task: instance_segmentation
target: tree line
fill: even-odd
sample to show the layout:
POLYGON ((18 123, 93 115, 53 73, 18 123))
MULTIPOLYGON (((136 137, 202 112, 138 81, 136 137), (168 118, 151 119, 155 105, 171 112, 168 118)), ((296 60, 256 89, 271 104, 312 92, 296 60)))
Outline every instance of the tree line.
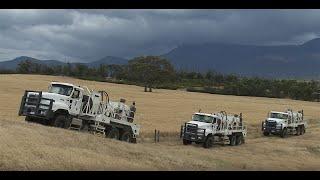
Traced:
POLYGON ((48 66, 43 64, 39 64, 35 63, 30 60, 21 61, 15 71, 2 70, 0 73, 40 74, 47 75, 62 75, 80 78, 90 80, 129 84, 139 85, 144 87, 145 91, 152 91, 152 88, 174 89, 183 88, 188 91, 209 93, 231 95, 282 98, 288 98, 300 100, 313 101, 318 99, 316 92, 320 92, 320 83, 314 80, 308 81, 291 80, 285 79, 280 80, 274 79, 268 79, 256 77, 243 77, 233 74, 222 74, 212 70, 205 72, 191 72, 180 70, 175 70, 168 60, 157 56, 142 56, 131 59, 126 65, 102 64, 97 67, 88 67, 87 65, 79 63, 72 64, 48 66))

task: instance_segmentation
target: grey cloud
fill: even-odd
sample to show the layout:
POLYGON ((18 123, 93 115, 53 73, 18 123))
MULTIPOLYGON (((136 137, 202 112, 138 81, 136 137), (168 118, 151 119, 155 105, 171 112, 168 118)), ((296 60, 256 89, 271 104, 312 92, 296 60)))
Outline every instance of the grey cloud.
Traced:
POLYGON ((80 61, 92 61, 108 55, 130 58, 134 56, 152 54, 158 55, 167 52, 180 44, 189 43, 203 43, 218 42, 248 44, 258 44, 262 45, 275 44, 302 43, 318 36, 320 31, 320 25, 318 21, 320 17, 320 10, 87 10, 0 10, 0 48, 20 50, 21 52, 30 51, 42 52, 41 57, 47 53, 48 57, 65 58, 80 61))

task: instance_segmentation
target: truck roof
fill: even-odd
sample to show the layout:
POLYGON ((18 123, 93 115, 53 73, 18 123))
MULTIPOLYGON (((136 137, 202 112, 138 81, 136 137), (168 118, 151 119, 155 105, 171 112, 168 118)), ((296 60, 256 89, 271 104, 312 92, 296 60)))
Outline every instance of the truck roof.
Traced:
POLYGON ((273 111, 269 111, 272 113, 285 114, 289 114, 287 112, 283 112, 273 111))
POLYGON ((215 117, 219 117, 215 114, 203 113, 197 112, 199 113, 195 113, 193 114, 201 115, 215 117))
POLYGON ((75 87, 83 90, 83 88, 79 86, 74 85, 74 84, 62 82, 51 82, 51 84, 59 84, 69 86, 75 87))

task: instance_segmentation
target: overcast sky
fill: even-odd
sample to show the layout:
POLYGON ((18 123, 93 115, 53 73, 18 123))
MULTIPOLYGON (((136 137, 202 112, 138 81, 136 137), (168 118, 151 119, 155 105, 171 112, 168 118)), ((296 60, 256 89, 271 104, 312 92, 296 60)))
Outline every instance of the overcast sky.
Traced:
POLYGON ((320 10, 5 10, 1 9, 0 14, 0 61, 9 60, 15 57, 25 55, 43 59, 53 59, 84 62, 97 60, 105 56, 117 56, 127 58, 143 55, 159 55, 167 52, 181 44, 219 42, 243 44, 269 45, 274 44, 299 44, 318 37, 320 32, 320 10))

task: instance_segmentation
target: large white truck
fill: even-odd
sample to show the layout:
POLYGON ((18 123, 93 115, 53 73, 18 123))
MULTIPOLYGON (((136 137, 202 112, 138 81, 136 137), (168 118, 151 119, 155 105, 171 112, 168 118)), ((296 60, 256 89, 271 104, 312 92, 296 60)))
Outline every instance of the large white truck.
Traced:
POLYGON ((293 112, 290 108, 288 110, 284 112, 272 111, 268 113, 268 117, 262 123, 262 131, 265 136, 269 136, 270 134, 279 135, 283 138, 287 136, 288 134, 295 135, 301 135, 305 133, 307 127, 307 123, 304 119, 304 117, 303 110, 297 112, 293 112))
POLYGON ((192 115, 192 120, 188 122, 181 126, 180 136, 183 140, 183 144, 186 145, 191 144, 193 141, 197 144, 203 144, 203 147, 208 148, 212 147, 214 142, 220 142, 224 144, 227 142, 232 146, 239 145, 245 143, 245 139, 247 132, 246 127, 243 122, 242 113, 239 115, 235 114, 233 115, 229 115, 224 111, 220 111, 222 112, 209 114, 210 113, 203 113, 199 112, 192 115))
POLYGON ((75 129, 88 132, 102 134, 107 137, 133 143, 136 143, 136 139, 139 134, 140 126, 133 123, 135 110, 136 110, 134 104, 130 107, 125 104, 125 100, 121 98, 119 102, 113 102, 109 100, 109 95, 104 91, 93 91, 86 87, 81 87, 69 83, 53 82, 49 85, 48 92, 36 91, 30 91, 26 90, 22 98, 18 116, 25 116, 25 121, 34 121, 53 126, 63 128, 75 129))

